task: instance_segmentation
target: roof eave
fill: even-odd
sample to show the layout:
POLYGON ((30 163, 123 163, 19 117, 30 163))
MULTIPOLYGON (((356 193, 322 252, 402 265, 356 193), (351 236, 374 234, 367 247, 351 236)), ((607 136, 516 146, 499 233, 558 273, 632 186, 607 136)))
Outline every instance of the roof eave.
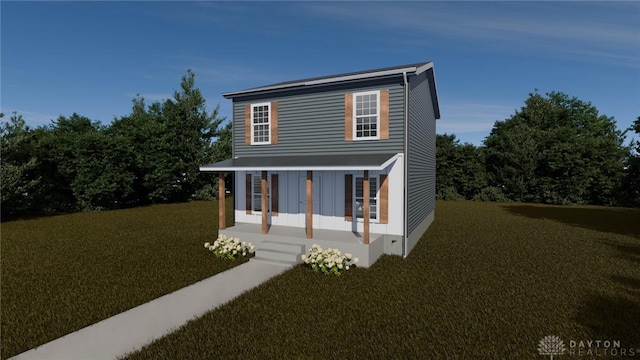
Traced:
POLYGON ((340 75, 314 80, 296 82, 285 84, 261 87, 239 91, 223 93, 222 96, 228 99, 239 96, 268 91, 289 89, 310 86, 324 85, 329 84, 356 80, 360 80, 385 76, 400 75, 404 73, 414 73, 419 74, 433 67, 432 61, 419 66, 413 66, 377 71, 368 72, 359 74, 347 75, 340 75))
POLYGON ((366 165, 313 165, 307 166, 303 165, 293 166, 278 165, 274 166, 263 165, 259 166, 233 166, 233 162, 231 159, 222 161, 214 164, 206 165, 199 167, 200 172, 223 172, 246 171, 309 171, 350 171, 373 170, 382 170, 386 168, 398 159, 403 153, 396 153, 381 164, 374 165, 370 164, 366 165))

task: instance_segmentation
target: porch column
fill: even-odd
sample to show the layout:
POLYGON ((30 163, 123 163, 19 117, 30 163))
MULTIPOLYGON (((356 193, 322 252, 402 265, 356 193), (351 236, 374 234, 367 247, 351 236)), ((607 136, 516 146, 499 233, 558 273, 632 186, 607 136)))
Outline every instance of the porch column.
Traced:
POLYGON ((267 184, 267 171, 262 171, 261 178, 261 199, 262 221, 262 233, 267 235, 268 231, 267 216, 268 215, 267 192, 268 191, 267 184))
POLYGON ((369 244, 370 240, 370 192, 369 171, 364 169, 363 184, 363 213, 364 231, 363 238, 364 244, 369 244))
POLYGON ((219 175, 218 182, 218 187, 219 195, 218 193, 219 201, 218 200, 219 209, 218 213, 219 215, 219 230, 225 229, 226 227, 225 199, 225 182, 224 178, 225 172, 221 172, 217 174, 219 175))
POLYGON ((313 236, 312 211, 313 213, 313 188, 312 171, 307 171, 306 188, 306 216, 305 220, 306 228, 306 238, 311 239, 313 236))

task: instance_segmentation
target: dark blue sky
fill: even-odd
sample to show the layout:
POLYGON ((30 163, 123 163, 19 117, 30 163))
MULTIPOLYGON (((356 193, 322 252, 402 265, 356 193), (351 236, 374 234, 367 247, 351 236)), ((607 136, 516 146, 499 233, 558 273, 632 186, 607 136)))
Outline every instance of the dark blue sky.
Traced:
POLYGON ((640 113, 640 2, 630 2, 244 2, 3 2, 1 6, 2 113, 17 111, 33 126, 46 124, 60 115, 70 116, 73 112, 107 123, 130 112, 132 99, 138 92, 150 102, 170 97, 189 67, 195 72, 197 85, 204 94, 210 109, 219 104, 222 116, 231 117, 231 104, 220 93, 283 81, 425 61, 434 61, 442 116, 437 129, 439 133, 454 133, 462 140, 479 145, 488 134, 494 122, 507 118, 520 108, 530 92, 561 91, 592 103, 605 115, 615 117, 619 128, 627 128, 640 113))

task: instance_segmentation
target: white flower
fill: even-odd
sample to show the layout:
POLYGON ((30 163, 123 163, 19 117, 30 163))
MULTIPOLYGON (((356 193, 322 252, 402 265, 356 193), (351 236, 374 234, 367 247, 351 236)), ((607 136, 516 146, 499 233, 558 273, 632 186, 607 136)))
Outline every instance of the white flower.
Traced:
POLYGON ((253 250, 255 249, 255 246, 254 245, 250 245, 250 249, 253 250))
POLYGON ((215 247, 213 246, 209 246, 209 250, 212 251, 216 250, 215 249, 215 247))
POLYGON ((236 255, 237 254, 237 250, 233 250, 233 255, 236 255))
POLYGON ((355 257, 353 260, 353 263, 358 263, 359 259, 360 258, 355 257))
POLYGON ((349 270, 350 268, 350 266, 348 265, 344 267, 346 268, 344 269, 349 270))
POLYGON ((246 241, 242 241, 241 244, 243 247, 246 247, 247 244, 246 241))
POLYGON ((302 259, 303 261, 307 259, 307 256, 303 254, 302 257, 302 259))
POLYGON ((342 269, 343 268, 343 264, 342 263, 338 263, 337 265, 338 269, 342 269))
POLYGON ((351 259, 352 258, 352 254, 348 253, 345 253, 344 255, 347 259, 351 259))
POLYGON ((212 245, 208 242, 205 242, 204 246, 205 248, 209 248, 210 245, 212 245))

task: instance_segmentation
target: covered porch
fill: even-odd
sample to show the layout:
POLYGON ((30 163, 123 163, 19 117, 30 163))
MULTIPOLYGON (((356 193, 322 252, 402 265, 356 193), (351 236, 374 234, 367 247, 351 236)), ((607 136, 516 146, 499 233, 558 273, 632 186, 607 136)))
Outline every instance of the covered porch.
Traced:
POLYGON ((402 173, 402 167, 395 162, 403 154, 362 154, 346 155, 331 155, 262 157, 236 158, 201 167, 201 171, 218 172, 219 208, 219 233, 254 243, 259 250, 262 244, 286 243, 302 245, 305 252, 315 243, 325 248, 336 248, 343 252, 351 253, 361 260, 360 266, 370 266, 385 250, 385 242, 390 233, 395 233, 394 243, 401 232, 398 219, 391 225, 389 209, 401 209, 401 196, 389 196, 389 178, 402 173), (234 172, 236 194, 234 208, 235 226, 227 228, 225 221, 225 210, 224 206, 225 188, 224 176, 226 172, 234 172), (395 225, 394 232, 388 230, 395 225))

